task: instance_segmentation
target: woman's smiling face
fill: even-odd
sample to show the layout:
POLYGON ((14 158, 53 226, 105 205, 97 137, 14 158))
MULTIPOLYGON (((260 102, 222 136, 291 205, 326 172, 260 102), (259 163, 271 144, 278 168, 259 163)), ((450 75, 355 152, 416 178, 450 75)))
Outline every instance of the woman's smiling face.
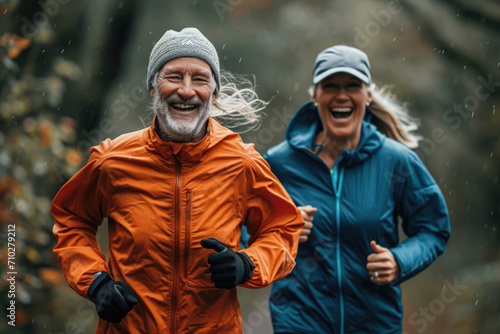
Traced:
POLYGON ((365 112, 366 104, 372 101, 372 97, 365 83, 353 75, 346 73, 336 73, 324 79, 315 86, 314 92, 312 100, 317 106, 324 130, 327 136, 334 137, 345 140, 354 139, 359 139, 361 131, 361 125, 365 112))

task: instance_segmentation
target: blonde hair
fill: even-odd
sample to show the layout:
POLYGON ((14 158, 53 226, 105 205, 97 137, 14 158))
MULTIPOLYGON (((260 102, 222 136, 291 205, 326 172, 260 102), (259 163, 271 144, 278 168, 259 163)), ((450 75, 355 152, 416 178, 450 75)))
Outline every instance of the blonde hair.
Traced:
MULTIPOLYGON (((366 107, 372 115, 370 122, 376 126, 379 130, 388 137, 397 141, 412 149, 418 148, 418 142, 424 138, 414 132, 418 129, 419 123, 418 119, 410 115, 408 109, 408 105, 399 101, 393 93, 392 94, 387 86, 379 87, 373 83, 367 87, 372 96, 372 102, 366 107)), ((310 86, 309 93, 312 97, 317 86, 310 86)))
POLYGON ((394 94, 389 91, 388 87, 379 87, 373 84, 368 88, 372 95, 372 101, 367 108, 373 116, 371 122, 383 133, 390 138, 394 139, 410 148, 414 149, 418 147, 418 143, 423 137, 414 133, 418 129, 419 123, 417 118, 410 116, 407 104, 399 102, 394 94))
POLYGON ((258 129, 262 122, 263 113, 261 112, 269 103, 259 98, 255 90, 256 86, 255 77, 251 76, 252 80, 242 75, 238 75, 225 71, 221 71, 221 85, 219 92, 214 101, 210 113, 211 116, 223 125, 237 132, 241 133, 258 129))

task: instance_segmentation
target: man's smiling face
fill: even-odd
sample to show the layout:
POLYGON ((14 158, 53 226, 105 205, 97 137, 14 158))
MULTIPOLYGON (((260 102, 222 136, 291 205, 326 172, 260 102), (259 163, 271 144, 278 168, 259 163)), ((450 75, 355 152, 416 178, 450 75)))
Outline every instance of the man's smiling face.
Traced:
POLYGON ((159 72, 156 81, 157 88, 151 89, 150 93, 153 97, 153 107, 157 118, 159 135, 163 140, 179 142, 198 142, 203 138, 206 132, 206 125, 212 103, 214 87, 215 84, 210 66, 204 61, 198 58, 190 57, 184 57, 171 60, 165 64, 159 72))

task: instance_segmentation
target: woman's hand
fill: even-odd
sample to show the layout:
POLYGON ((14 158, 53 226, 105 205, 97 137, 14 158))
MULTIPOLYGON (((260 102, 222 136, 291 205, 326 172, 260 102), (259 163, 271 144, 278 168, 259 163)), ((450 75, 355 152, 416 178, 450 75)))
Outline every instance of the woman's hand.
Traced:
POLYGON ((302 243, 307 241, 308 240, 308 236, 311 232, 311 230, 313 227, 312 220, 313 222, 313 215, 317 210, 317 208, 315 208, 310 205, 305 205, 307 206, 299 206, 298 208, 301 213, 303 219, 305 223, 305 224, 299 238, 299 243, 302 243))
POLYGON ((368 262, 366 266, 371 276, 371 281, 379 285, 385 285, 390 283, 398 278, 400 274, 400 269, 398 264, 390 250, 379 245, 375 241, 371 241, 370 245, 374 253, 369 255, 367 258, 368 262))

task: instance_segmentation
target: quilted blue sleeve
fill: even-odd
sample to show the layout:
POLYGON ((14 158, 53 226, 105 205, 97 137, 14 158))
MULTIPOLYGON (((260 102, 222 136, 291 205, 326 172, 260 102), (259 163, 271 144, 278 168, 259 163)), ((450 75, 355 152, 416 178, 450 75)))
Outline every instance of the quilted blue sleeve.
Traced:
POLYGON ((445 252, 445 246, 450 236, 450 225, 448 213, 444 198, 438 186, 416 154, 411 154, 406 159, 402 159, 401 171, 404 171, 402 181, 398 190, 399 195, 398 202, 398 212, 403 221, 403 230, 408 238, 397 246, 391 249, 400 267, 400 277, 391 284, 398 284, 418 274, 430 265, 437 257, 445 252))

